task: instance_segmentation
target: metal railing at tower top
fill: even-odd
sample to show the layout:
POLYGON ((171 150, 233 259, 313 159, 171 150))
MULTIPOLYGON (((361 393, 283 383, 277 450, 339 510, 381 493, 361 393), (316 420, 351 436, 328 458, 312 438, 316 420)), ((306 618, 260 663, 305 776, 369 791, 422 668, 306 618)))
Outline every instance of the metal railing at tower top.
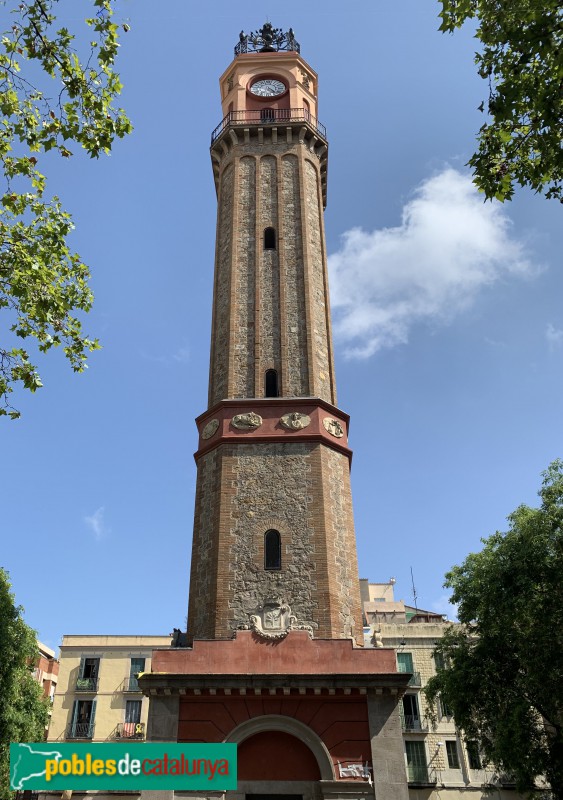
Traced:
POLYGON ((306 108, 289 109, 263 108, 258 110, 252 110, 232 111, 227 114, 211 134, 211 143, 213 144, 226 128, 233 126, 251 125, 266 126, 288 123, 304 122, 316 130, 322 138, 326 139, 326 127, 312 116, 306 108))

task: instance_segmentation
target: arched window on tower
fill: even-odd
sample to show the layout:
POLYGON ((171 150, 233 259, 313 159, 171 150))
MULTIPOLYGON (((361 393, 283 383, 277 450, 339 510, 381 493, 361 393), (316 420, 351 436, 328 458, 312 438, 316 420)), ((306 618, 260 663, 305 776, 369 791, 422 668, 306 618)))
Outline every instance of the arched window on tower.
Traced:
POLYGON ((264 534, 264 566, 265 570, 281 570, 281 537, 279 531, 271 529, 264 534))
POLYGON ((265 397, 268 398, 279 397, 278 375, 277 371, 273 369, 268 369, 265 374, 265 397))
POLYGON ((264 231, 264 249, 269 250, 276 250, 276 230, 272 227, 267 227, 264 231))

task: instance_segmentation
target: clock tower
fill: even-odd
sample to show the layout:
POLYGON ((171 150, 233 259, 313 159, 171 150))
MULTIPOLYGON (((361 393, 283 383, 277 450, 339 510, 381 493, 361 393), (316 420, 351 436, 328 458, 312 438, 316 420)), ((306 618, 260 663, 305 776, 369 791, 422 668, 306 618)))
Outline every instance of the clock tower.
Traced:
POLYGON ((176 637, 176 648, 154 652, 152 672, 139 680, 151 698, 148 736, 154 740, 238 742, 240 795, 288 794, 306 798, 375 797, 379 800, 407 800, 398 701, 410 676, 397 673, 394 650, 362 648, 364 643, 350 486, 349 417, 337 404, 330 316, 323 213, 326 204, 328 146, 325 128, 317 119, 318 76, 301 56, 293 31, 283 32, 267 23, 258 32, 239 36, 234 59, 219 79, 223 117, 211 136, 211 156, 218 203, 208 406, 198 419, 197 480, 187 633, 176 637))
POLYGON ((323 219, 326 197, 327 143, 325 129, 317 118, 318 76, 301 57, 292 32, 283 36, 287 50, 275 50, 277 32, 267 25, 253 39, 243 36, 233 62, 219 79, 224 117, 212 135, 211 155, 218 198, 218 213, 208 409, 197 421, 200 437, 196 459, 198 470, 188 621, 189 639, 230 638, 236 630, 255 625, 255 619, 276 599, 291 609, 292 625, 306 626, 317 638, 354 638, 361 645, 363 636, 349 475, 348 416, 336 407, 336 398, 323 219))

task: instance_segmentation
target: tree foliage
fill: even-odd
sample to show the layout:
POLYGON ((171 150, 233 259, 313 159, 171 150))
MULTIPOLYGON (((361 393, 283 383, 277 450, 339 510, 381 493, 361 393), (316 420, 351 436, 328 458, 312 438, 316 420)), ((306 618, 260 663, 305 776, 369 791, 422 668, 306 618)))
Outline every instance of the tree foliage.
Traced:
POLYGON ((32 671, 37 654, 36 634, 23 620, 21 607, 16 606, 7 573, 0 567, 0 769, 0 798, 8 798, 12 796, 9 790, 9 742, 42 741, 48 718, 48 703, 42 696, 42 688, 33 678, 32 671))
POLYGON ((508 200, 513 196, 515 184, 528 187, 563 202, 563 7, 560 0, 441 0, 441 30, 451 32, 471 18, 477 18, 478 24, 475 36, 483 46, 476 56, 479 75, 489 82, 488 98, 479 106, 481 111, 487 111, 491 119, 481 127, 478 136, 478 149, 468 162, 474 171, 474 181, 488 199, 508 200))
POLYGON ((451 627, 435 649, 444 665, 427 685, 426 694, 431 705, 441 694, 467 739, 477 742, 487 761, 502 771, 514 776, 520 790, 529 790, 545 776, 551 785, 553 798, 563 799, 563 589, 563 461, 555 461, 543 474, 539 509, 521 505, 508 517, 509 529, 506 533, 497 532, 486 540, 482 552, 470 554, 461 566, 454 567, 446 576, 446 586, 453 590, 452 601, 459 604, 459 624, 451 627))
POLYGON ((0 347, 0 415, 20 416, 8 400, 16 384, 33 392, 42 385, 37 369, 20 340, 34 339, 40 353, 61 345, 74 371, 83 371, 88 353, 99 345, 83 333, 77 314, 89 310, 93 297, 88 285, 89 270, 67 243, 72 226, 71 216, 63 209, 58 196, 49 196, 42 164, 54 155, 69 159, 73 143, 86 150, 92 158, 109 151, 116 136, 121 138, 132 129, 124 113, 112 105, 122 86, 113 67, 118 48, 118 27, 112 20, 112 0, 92 0, 92 15, 86 22, 80 41, 67 27, 58 27, 53 10, 59 0, 30 0, 14 3, 0 46, 0 155, 4 185, 0 192, 0 307, 7 323, 0 347))

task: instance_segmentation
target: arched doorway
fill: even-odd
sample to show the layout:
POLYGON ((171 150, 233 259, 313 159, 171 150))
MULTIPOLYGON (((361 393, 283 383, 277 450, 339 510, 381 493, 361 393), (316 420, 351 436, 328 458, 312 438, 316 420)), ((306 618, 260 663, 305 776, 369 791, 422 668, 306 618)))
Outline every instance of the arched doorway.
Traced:
POLYGON ((321 780, 336 780, 332 760, 325 744, 308 726, 290 717, 279 715, 264 715, 242 723, 231 732, 225 741, 238 743, 238 772, 239 786, 245 790, 248 800, 254 800, 253 795, 260 796, 266 793, 282 800, 282 795, 288 795, 292 782, 299 793, 295 798, 310 796, 306 788, 321 780), (273 781, 280 790, 272 793, 273 781), (262 789, 267 787, 267 793, 262 789))
POLYGON ((246 738, 238 747, 237 756, 239 781, 284 781, 290 779, 296 781, 316 781, 321 779, 320 769, 316 759, 309 747, 296 737, 283 731, 265 731, 246 738))

